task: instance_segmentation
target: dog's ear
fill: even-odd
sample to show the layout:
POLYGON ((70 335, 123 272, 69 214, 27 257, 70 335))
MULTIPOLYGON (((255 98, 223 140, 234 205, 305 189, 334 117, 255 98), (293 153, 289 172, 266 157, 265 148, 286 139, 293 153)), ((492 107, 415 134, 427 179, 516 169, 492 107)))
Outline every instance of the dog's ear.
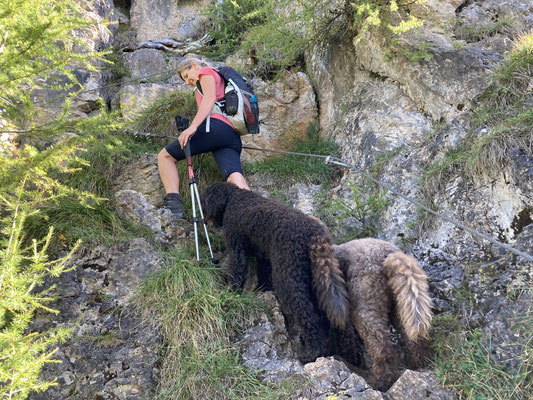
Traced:
POLYGON ((213 220, 215 224, 219 226, 222 225, 223 218, 230 195, 230 191, 228 189, 228 184, 219 182, 220 183, 215 183, 207 187, 205 191, 205 196, 206 214, 208 218, 213 220))

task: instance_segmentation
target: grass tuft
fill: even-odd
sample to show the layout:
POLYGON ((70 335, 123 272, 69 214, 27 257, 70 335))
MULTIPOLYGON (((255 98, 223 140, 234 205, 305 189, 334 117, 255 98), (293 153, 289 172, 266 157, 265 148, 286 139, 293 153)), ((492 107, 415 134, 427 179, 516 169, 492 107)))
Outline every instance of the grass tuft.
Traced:
POLYGON ((456 38, 465 40, 468 42, 477 42, 500 33, 509 35, 513 35, 513 27, 515 24, 514 18, 510 16, 501 16, 497 20, 487 23, 479 25, 466 24, 460 25, 456 28, 455 33, 456 38))
POLYGON ((102 244, 108 245, 123 240, 130 240, 137 237, 153 238, 153 232, 147 227, 119 217, 114 212, 108 202, 102 199, 90 206, 79 203, 75 198, 67 197, 43 205, 39 213, 29 216, 25 228, 28 237, 40 237, 52 220, 56 234, 52 240, 51 249, 69 249, 79 240, 85 243, 102 244))
POLYGON ((173 136, 177 138, 179 134, 176 127, 175 120, 175 115, 180 115, 187 118, 191 121, 195 114, 197 108, 195 98, 193 92, 186 92, 179 90, 169 92, 166 96, 161 97, 148 107, 140 111, 135 119, 131 123, 131 129, 158 134, 173 136))
POLYGON ((153 399, 231 399, 238 398, 271 399, 288 398, 290 387, 263 384, 258 373, 249 370, 242 365, 237 350, 231 342, 252 324, 253 316, 263 308, 251 292, 239 294, 228 290, 222 283, 218 268, 208 263, 197 264, 194 260, 194 249, 192 246, 169 253, 170 260, 163 270, 145 281, 137 296, 137 304, 146 314, 148 320, 160 329, 166 342, 161 370, 160 384, 153 399))
MULTIPOLYGON (((440 338, 441 342, 436 345, 436 355, 434 363, 435 372, 441 384, 453 390, 460 400, 520 400, 528 398, 533 388, 531 377, 533 370, 533 353, 531 327, 531 314, 529 318, 529 333, 526 337, 523 346, 523 360, 517 371, 508 371, 494 360, 493 349, 485 344, 482 328, 459 330, 451 333, 448 329, 442 329, 440 338)), ((438 319, 435 324, 440 325, 438 319)))
POLYGON ((67 172, 56 172, 54 177, 63 183, 67 191, 61 195, 38 206, 38 212, 28 217, 25 228, 28 237, 41 237, 45 235, 50 224, 54 225, 56 234, 51 245, 52 249, 60 249, 69 248, 80 239, 84 242, 107 244, 140 236, 153 238, 152 232, 147 228, 119 217, 115 214, 110 203, 112 182, 118 175, 123 165, 145 153, 154 151, 160 146, 145 138, 138 138, 128 134, 103 134, 96 135, 86 142, 76 158, 72 161, 67 172))
MULTIPOLYGON (((336 168, 329 164, 325 163, 324 159, 297 155, 282 155, 280 156, 274 156, 253 164, 249 164, 245 166, 245 172, 264 175, 287 183, 303 182, 317 184, 331 181, 336 175, 336 168)), ((288 151, 307 154, 334 155, 338 154, 338 145, 329 139, 320 138, 318 125, 313 124, 307 130, 305 138, 298 138, 289 140, 288 151)))
POLYGON ((531 104, 531 93, 530 83, 533 78, 533 32, 518 38, 513 49, 494 73, 491 84, 485 92, 475 100, 470 132, 460 145, 446 153, 443 158, 436 161, 429 167, 422 179, 422 193, 424 198, 433 199, 436 193, 442 190, 450 178, 460 173, 466 176, 487 175, 500 172, 502 167, 511 162, 511 150, 516 150, 529 156, 533 155, 533 108, 531 104))

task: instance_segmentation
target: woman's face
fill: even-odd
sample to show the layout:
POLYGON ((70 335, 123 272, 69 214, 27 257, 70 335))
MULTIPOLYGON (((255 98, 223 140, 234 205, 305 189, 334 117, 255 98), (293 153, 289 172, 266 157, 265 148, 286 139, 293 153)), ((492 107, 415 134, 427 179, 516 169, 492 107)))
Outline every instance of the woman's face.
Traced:
POLYGON ((190 66, 181 73, 181 76, 185 83, 189 86, 196 86, 196 83, 198 79, 198 73, 200 69, 200 67, 196 62, 192 62, 190 66))

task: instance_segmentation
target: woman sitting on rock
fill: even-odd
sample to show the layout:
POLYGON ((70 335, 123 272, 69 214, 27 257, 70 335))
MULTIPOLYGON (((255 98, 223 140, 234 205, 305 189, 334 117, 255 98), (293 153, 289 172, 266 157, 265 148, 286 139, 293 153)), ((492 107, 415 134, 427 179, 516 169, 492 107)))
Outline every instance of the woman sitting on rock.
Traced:
POLYGON ((226 117, 221 114, 212 112, 215 102, 223 98, 225 86, 223 78, 212 68, 206 63, 196 58, 190 58, 181 62, 178 66, 178 72, 183 81, 190 86, 196 87, 197 81, 200 81, 203 95, 196 91, 196 98, 198 110, 189 127, 182 132, 177 139, 166 146, 158 155, 158 168, 166 193, 164 200, 163 207, 168 209, 179 218, 185 218, 182 200, 179 194, 179 180, 176 162, 185 159, 184 147, 189 141, 191 155, 212 152, 217 165, 225 180, 234 184, 243 189, 250 190, 244 178, 240 157, 242 149, 242 143, 239 135, 229 122, 226 117))

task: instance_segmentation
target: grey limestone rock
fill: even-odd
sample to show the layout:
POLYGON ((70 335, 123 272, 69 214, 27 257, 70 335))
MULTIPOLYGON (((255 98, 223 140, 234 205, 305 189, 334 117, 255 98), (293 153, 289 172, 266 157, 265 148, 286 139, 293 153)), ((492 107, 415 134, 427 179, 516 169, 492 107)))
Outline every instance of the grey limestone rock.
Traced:
POLYGON ((153 231, 157 240, 164 244, 171 244, 178 247, 187 237, 191 230, 191 226, 187 221, 179 219, 173 215, 171 211, 166 209, 157 209, 146 201, 145 197, 140 193, 133 190, 120 190, 115 195, 115 203, 119 214, 148 227, 153 231))
POLYGON ((394 385, 389 390, 387 393, 388 397, 392 400, 411 400, 418 399, 441 400, 452 400, 455 398, 451 392, 442 388, 438 385, 436 377, 432 371, 414 371, 406 370, 394 385))
POLYGON ((154 49, 143 48, 129 53, 124 53, 125 62, 130 71, 131 78, 137 78, 141 79, 140 82, 144 82, 151 79, 153 80, 155 75, 160 76, 160 80, 163 80, 163 75, 168 72, 167 62, 162 52, 161 51, 154 49))
POLYGON ((113 183, 113 189, 116 193, 121 190, 134 190, 143 195, 148 203, 157 208, 163 204, 164 190, 159 174, 156 154, 143 154, 135 161, 123 167, 113 183))
POLYGON ((71 328, 72 333, 66 343, 60 344, 59 349, 54 356, 60 363, 46 364, 40 374, 46 380, 58 379, 58 384, 43 393, 32 393, 29 398, 33 400, 116 399, 139 399, 148 396, 157 379, 158 349, 162 341, 160 333, 149 324, 132 305, 131 299, 141 280, 149 274, 159 270, 163 261, 162 256, 154 250, 145 239, 137 239, 130 242, 109 246, 99 246, 93 249, 82 247, 68 263, 76 268, 65 273, 55 280, 61 298, 51 306, 61 312, 56 316, 41 311, 33 323, 32 330, 37 332, 55 327, 71 328))
POLYGON ((202 33, 202 23, 203 19, 200 14, 201 9, 208 4, 208 0, 203 0, 196 2, 187 2, 181 3, 171 0, 134 0, 130 11, 131 19, 131 24, 137 31, 137 38, 138 42, 149 41, 165 38, 169 38, 177 40, 184 40, 191 37, 199 37, 202 33))

